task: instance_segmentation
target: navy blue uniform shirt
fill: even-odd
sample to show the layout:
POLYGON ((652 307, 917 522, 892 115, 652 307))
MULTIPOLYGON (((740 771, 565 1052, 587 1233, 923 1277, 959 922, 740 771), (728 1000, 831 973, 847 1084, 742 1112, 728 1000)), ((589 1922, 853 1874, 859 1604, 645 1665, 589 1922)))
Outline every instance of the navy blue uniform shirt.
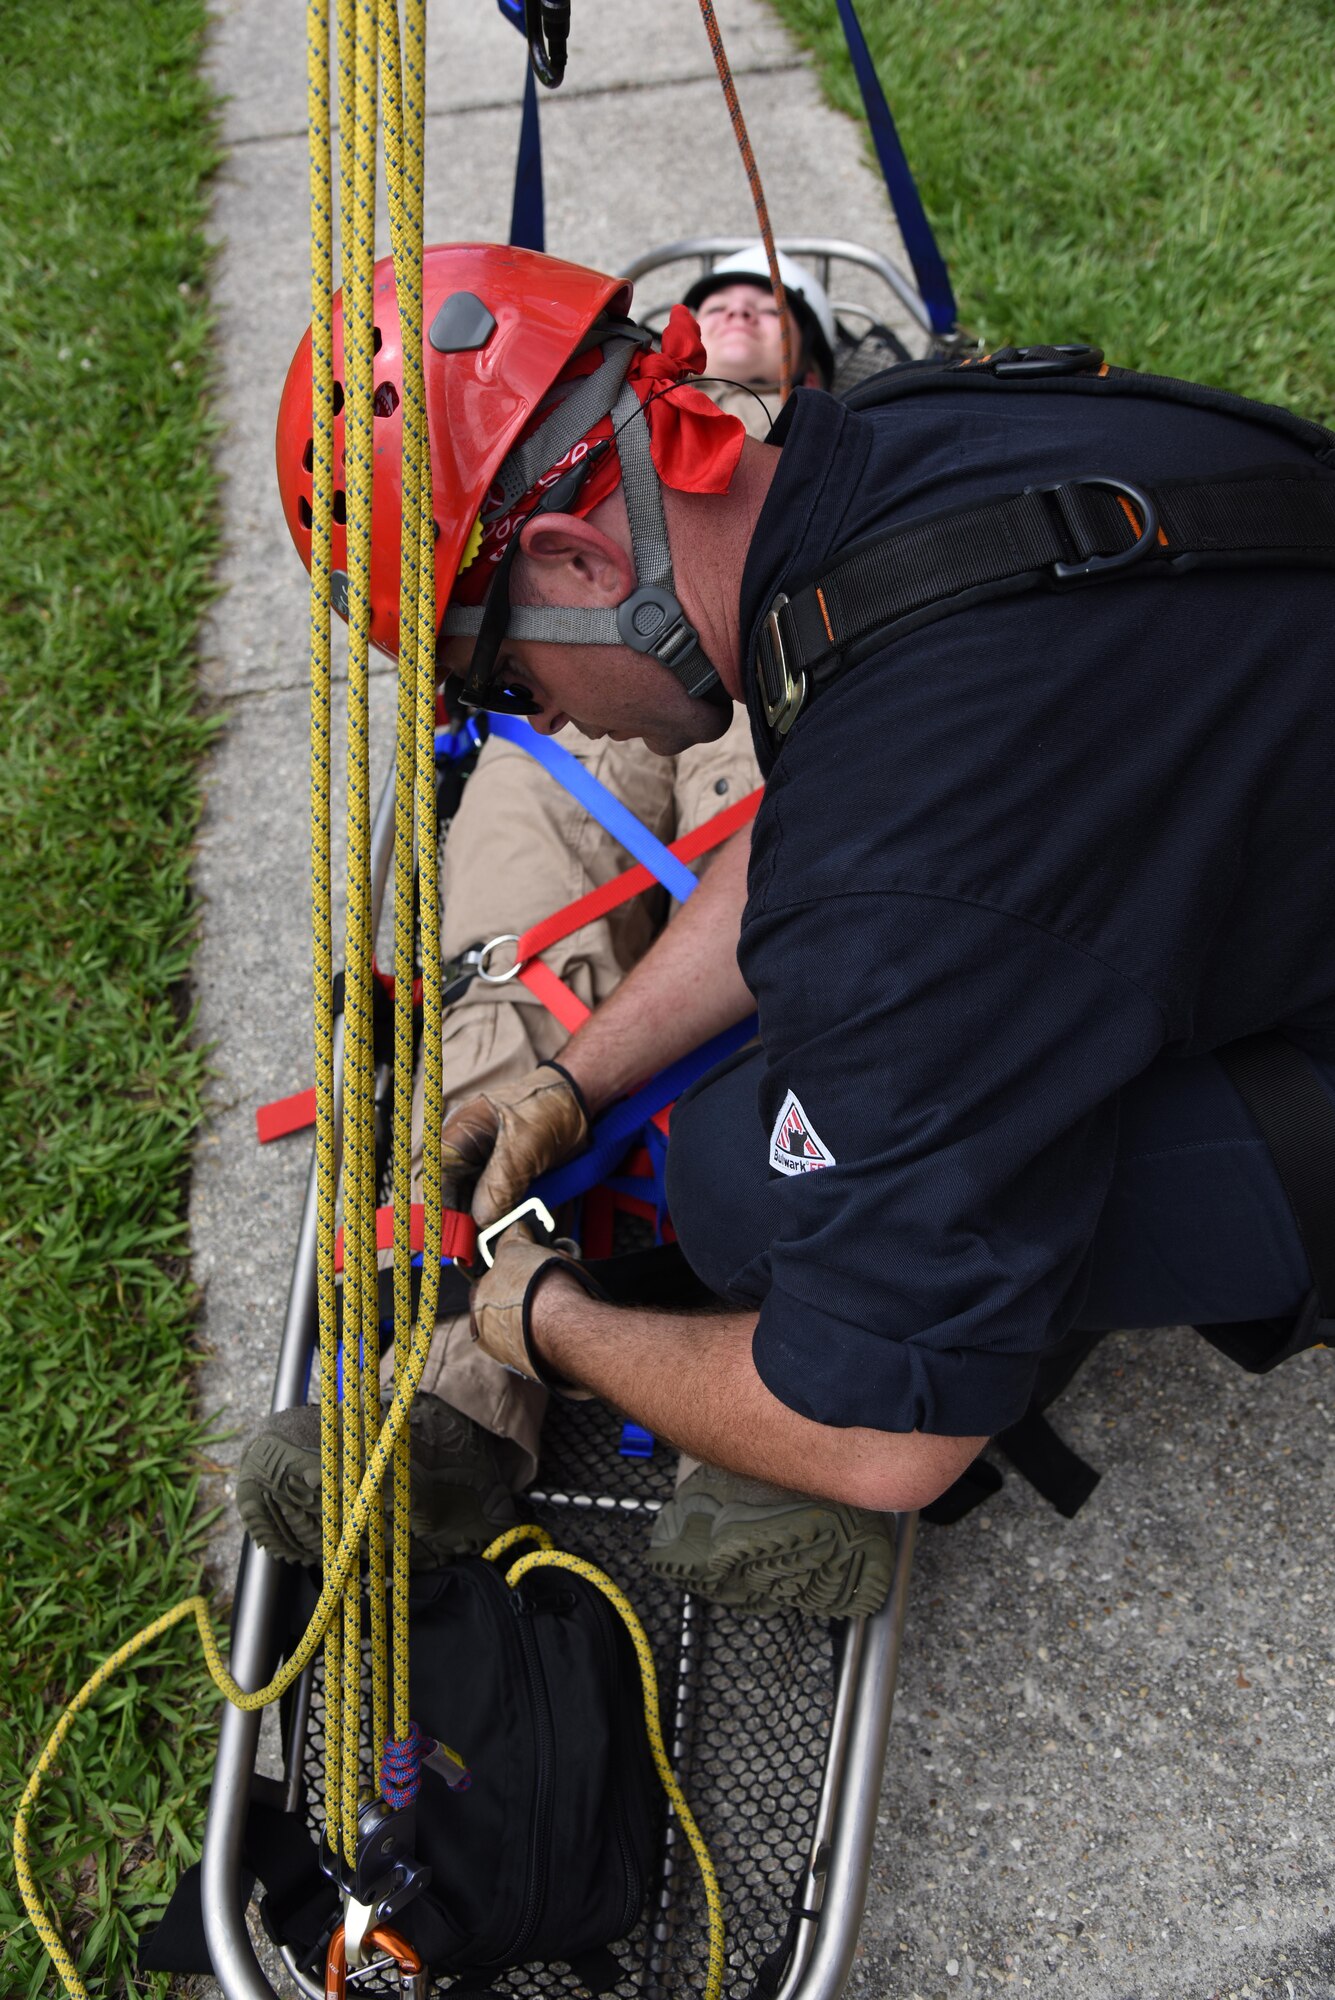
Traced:
MULTIPOLYGON (((1195 1053, 1276 1024, 1314 1054, 1335 1059, 1335 586, 1323 573, 1252 569, 1029 595, 972 608, 885 646, 817 699, 774 760, 755 828, 739 962, 758 1003, 764 1058, 758 1121, 737 1143, 768 1162, 778 1224, 747 1290, 763 1299, 753 1353, 761 1378, 783 1402, 819 1422, 961 1435, 993 1433, 1024 1413, 1040 1353, 1078 1320, 1086 1262, 1116 1152, 1119 1091, 1163 1053, 1195 1053)), ((746 561, 741 609, 748 661, 774 592, 814 579, 849 544, 895 523, 1063 477, 1098 472, 1141 482, 1311 458, 1255 422, 1144 398, 959 390, 853 414, 819 392, 799 392, 780 424, 781 458, 746 561)))

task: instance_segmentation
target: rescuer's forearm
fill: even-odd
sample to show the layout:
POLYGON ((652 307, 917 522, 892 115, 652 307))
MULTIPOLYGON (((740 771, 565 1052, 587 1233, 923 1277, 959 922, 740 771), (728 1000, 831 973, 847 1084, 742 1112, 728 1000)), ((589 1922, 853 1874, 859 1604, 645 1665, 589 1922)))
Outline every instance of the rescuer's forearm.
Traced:
POLYGON ((881 1511, 907 1510, 931 1503, 966 1468, 987 1440, 833 1428, 803 1418, 769 1393, 754 1367, 751 1349, 757 1314, 746 1312, 676 1314, 602 1304, 589 1298, 576 1282, 557 1274, 542 1282, 531 1304, 531 1328, 540 1359, 562 1378, 596 1392, 631 1418, 697 1458, 786 1488, 881 1511))
POLYGON ((737 944, 745 898, 750 835, 746 828, 721 848, 697 889, 642 960, 562 1050, 558 1059, 577 1081, 594 1113, 636 1083, 752 1013, 755 1004, 736 965, 737 944))

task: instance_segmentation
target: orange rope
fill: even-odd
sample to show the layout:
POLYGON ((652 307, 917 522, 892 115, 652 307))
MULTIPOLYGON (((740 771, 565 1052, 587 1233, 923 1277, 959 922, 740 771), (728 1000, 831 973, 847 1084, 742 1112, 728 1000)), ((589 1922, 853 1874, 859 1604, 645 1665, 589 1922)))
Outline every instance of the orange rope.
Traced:
POLYGON ((699 0, 701 13, 751 191, 753 203, 768 261, 773 295, 779 308, 782 335, 781 400, 785 402, 792 390, 793 360, 789 314, 763 188, 717 20, 712 0, 699 0))

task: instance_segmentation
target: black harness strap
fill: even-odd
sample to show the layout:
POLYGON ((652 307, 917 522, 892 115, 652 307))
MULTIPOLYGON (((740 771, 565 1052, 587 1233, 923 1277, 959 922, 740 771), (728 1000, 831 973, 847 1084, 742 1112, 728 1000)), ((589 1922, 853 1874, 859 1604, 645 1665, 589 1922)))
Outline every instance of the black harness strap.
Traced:
POLYGON ((1169 576, 1198 567, 1230 565, 1335 568, 1335 477, 1320 468, 1284 465, 1235 475, 1143 486, 1109 475, 1091 474, 910 523, 855 550, 821 578, 773 605, 762 628, 758 651, 759 678, 771 726, 783 735, 805 701, 857 662, 860 641, 871 640, 878 646, 977 603, 1039 588, 1057 589, 1124 576, 1169 576))
POLYGON ((1335 1320, 1335 1103, 1323 1086, 1310 1060, 1281 1034, 1266 1032, 1218 1049, 1217 1058, 1261 1130, 1294 1215, 1309 1265, 1323 1320, 1335 1320))
POLYGON ((1073 1518, 1098 1485, 1101 1475, 1065 1442, 1039 1409, 1032 1407, 1021 1420, 999 1435, 995 1442, 1016 1470, 1065 1518, 1073 1518))
POLYGON ((967 390, 996 394, 1131 395, 1187 404, 1248 420, 1303 445, 1313 456, 1309 467, 1287 463, 1229 475, 1148 486, 1107 472, 1086 474, 907 524, 854 549, 827 574, 774 601, 761 628, 755 659, 760 692, 775 749, 812 698, 874 648, 977 603, 1040 588, 1059 589, 1126 576, 1170 578, 1193 568, 1237 565, 1335 568, 1335 434, 1288 411, 1200 385, 1108 366, 1096 347, 1005 348, 979 358, 906 362, 860 385, 844 399, 851 410, 874 409, 908 396, 967 390))

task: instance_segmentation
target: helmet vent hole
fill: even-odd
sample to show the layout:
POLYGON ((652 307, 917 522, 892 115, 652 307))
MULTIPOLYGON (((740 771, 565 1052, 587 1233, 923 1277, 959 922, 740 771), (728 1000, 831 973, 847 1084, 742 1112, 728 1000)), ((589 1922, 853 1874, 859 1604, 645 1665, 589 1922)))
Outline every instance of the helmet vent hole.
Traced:
POLYGON ((342 411, 344 404, 344 394, 342 382, 336 380, 333 385, 333 395, 332 399, 334 416, 337 417, 342 411))
POLYGON ((301 496, 298 500, 298 516, 301 526, 308 531, 311 529, 313 520, 312 510, 310 504, 305 497, 301 496))
POLYGON ((344 490, 335 490, 332 503, 332 510, 333 520, 340 525, 346 523, 346 496, 344 490))
POLYGON ((378 326, 373 326, 373 353, 378 353, 382 347, 383 341, 383 336, 381 330, 378 326))
POLYGON ((303 470, 308 473, 313 472, 313 439, 308 439, 303 453, 301 462, 303 470))
POLYGON ((382 418, 392 416, 399 405, 399 395, 393 384, 385 380, 375 390, 373 402, 375 415, 382 418))

